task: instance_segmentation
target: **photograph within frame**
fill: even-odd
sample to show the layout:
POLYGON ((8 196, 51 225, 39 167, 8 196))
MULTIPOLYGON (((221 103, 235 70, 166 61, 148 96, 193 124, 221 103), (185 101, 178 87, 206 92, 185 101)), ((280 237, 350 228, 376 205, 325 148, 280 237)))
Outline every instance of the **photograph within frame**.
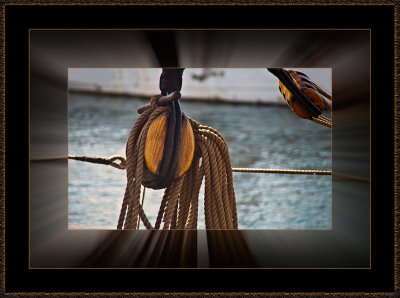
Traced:
MULTIPOLYGON (((183 74, 182 96, 180 103, 182 111, 193 119, 217 129, 226 140, 231 154, 239 229, 302 229, 323 230, 332 228, 331 163, 331 133, 329 128, 303 119, 294 114, 287 105, 278 85, 279 80, 265 68, 186 68, 183 74), (239 173, 244 168, 259 169, 254 173, 239 173), (284 172, 272 169, 300 169, 284 172), (261 168, 269 168, 263 173, 261 168)), ((158 92, 161 69, 93 68, 88 69, 68 68, 68 111, 69 115, 68 144, 69 156, 125 156, 125 149, 130 127, 139 115, 135 111, 158 92)), ((68 217, 69 229, 115 229, 126 184, 126 174, 108 167, 74 161, 70 159, 68 175, 68 217)), ((290 69, 299 72, 314 81, 326 96, 332 93, 331 82, 331 69, 290 69)), ((163 190, 146 189, 144 210, 151 223, 155 222, 163 195, 163 190)), ((204 180, 197 201, 199 216, 197 229, 204 229, 204 180)), ((331 117, 326 105, 330 108, 332 102, 321 94, 316 98, 325 101, 325 114, 331 117)))

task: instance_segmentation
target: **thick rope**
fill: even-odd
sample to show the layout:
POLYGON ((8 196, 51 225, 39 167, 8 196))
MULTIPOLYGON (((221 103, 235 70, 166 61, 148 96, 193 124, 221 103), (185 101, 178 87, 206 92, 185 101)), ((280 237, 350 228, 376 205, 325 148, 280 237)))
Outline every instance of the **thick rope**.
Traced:
MULTIPOLYGON (((205 181, 204 206, 206 222, 206 229, 238 229, 235 194, 233 187, 232 171, 228 148, 223 138, 215 129, 202 125, 186 116, 191 124, 195 138, 195 153, 191 166, 185 174, 173 181, 165 190, 154 228, 159 229, 163 221, 163 229, 196 229, 198 217, 198 198, 203 178, 205 181)), ((147 229, 153 229, 145 214, 140 199, 140 193, 144 172, 144 154, 145 142, 150 125, 160 114, 166 112, 168 108, 158 106, 157 101, 160 96, 154 96, 151 100, 150 107, 143 111, 141 115, 135 123, 132 129, 127 142, 126 153, 127 158, 125 164, 121 159, 121 164, 126 165, 127 175, 127 185, 118 222, 117 229, 137 229, 139 225, 138 216, 142 221, 147 229)))
MULTIPOLYGON (((128 183, 131 199, 132 212, 128 214, 127 222, 129 222, 127 228, 136 229, 136 219, 139 214, 140 196, 140 190, 142 182, 143 174, 144 170, 143 166, 144 158, 145 138, 146 140, 148 130, 152 121, 163 112, 167 111, 167 107, 162 107, 155 110, 151 115, 145 125, 142 131, 142 136, 139 143, 137 160, 136 169, 135 179, 133 185, 133 181, 128 175, 128 183)), ((129 160, 127 154, 127 166, 127 172, 129 172, 129 160)))
POLYGON ((179 194, 183 181, 183 177, 179 177, 177 180, 173 181, 169 187, 170 187, 170 196, 166 209, 164 219, 164 225, 163 229, 168 229, 171 223, 174 211, 176 210, 179 194))
MULTIPOLYGON (((150 110, 149 112, 141 114, 134 124, 131 130, 127 143, 126 151, 127 159, 129 154, 129 159, 130 171, 127 170, 127 177, 128 181, 132 178, 132 173, 136 167, 136 162, 132 164, 132 155, 130 155, 133 146, 136 141, 140 131, 150 114, 150 110)), ((124 197, 118 222, 117 229, 121 229, 126 215, 126 211, 128 206, 128 202, 130 198, 129 192, 129 183, 128 183, 126 188, 124 197)), ((127 165, 127 161, 125 161, 124 164, 127 165)))
POLYGON ((329 94, 316 84, 314 82, 310 81, 312 84, 313 85, 315 86, 318 92, 330 100, 332 100, 332 96, 329 94))
POLYGON ((193 173, 194 183, 192 184, 191 193, 191 202, 190 206, 189 211, 186 228, 191 229, 197 229, 198 207, 198 200, 195 198, 198 198, 201 185, 203 180, 204 172, 203 165, 200 166, 199 159, 197 159, 192 165, 193 169, 193 173))
POLYGON ((213 197, 212 201, 213 205, 213 216, 217 218, 217 222, 218 222, 217 226, 219 226, 223 229, 226 229, 225 209, 223 209, 222 194, 222 188, 220 179, 218 171, 218 166, 215 154, 213 150, 212 146, 207 138, 203 136, 203 141, 205 142, 207 151, 208 151, 210 161, 211 179, 212 186, 213 190, 213 197))
POLYGON ((202 128, 202 132, 207 135, 207 137, 215 142, 218 146, 225 162, 227 182, 228 196, 231 200, 231 206, 234 211, 233 215, 233 220, 234 228, 237 228, 238 224, 237 220, 236 205, 235 195, 234 191, 232 175, 232 169, 230 161, 229 152, 225 142, 223 138, 219 133, 219 132, 214 129, 210 127, 204 126, 199 126, 202 128))
POLYGON ((332 123, 331 119, 328 118, 322 115, 320 115, 316 118, 313 118, 310 120, 318 124, 325 126, 329 128, 332 128, 332 123))
MULTIPOLYGON (((133 126, 127 142, 126 153, 127 158, 126 162, 127 178, 127 187, 121 209, 120 217, 118 223, 117 228, 121 228, 121 222, 125 221, 124 229, 136 229, 137 225, 137 219, 139 215, 146 227, 150 227, 149 222, 140 204, 140 192, 143 175, 144 145, 148 130, 152 121, 159 115, 167 110, 166 106, 156 109, 149 109, 140 115, 138 119, 133 126), (142 136, 138 143, 138 137, 141 132, 142 136)), ((158 97, 153 97, 151 101, 152 102, 156 101, 158 97)))
POLYGON ((235 197, 233 186, 232 171, 228 149, 222 137, 217 131, 212 128, 200 125, 195 121, 190 119, 195 132, 196 144, 199 144, 202 156, 202 165, 204 170, 205 180, 205 199, 204 204, 206 228, 217 229, 237 229, 237 217, 235 197))
POLYGON ((193 183, 191 179, 192 179, 192 171, 189 171, 184 177, 184 181, 182 186, 180 195, 179 200, 179 205, 177 209, 177 216, 175 220, 176 224, 176 228, 183 229, 184 229, 188 214, 190 205, 191 198, 189 193, 191 189, 189 189, 192 185, 193 183))
MULTIPOLYGON (((203 143, 198 143, 201 145, 199 145, 201 149, 202 155, 202 162, 204 163, 205 183, 205 198, 207 198, 212 197, 211 174, 210 165, 209 160, 208 153, 205 148, 205 146, 203 143)), ((216 212, 213 208, 211 200, 207 200, 205 199, 204 201, 205 219, 205 223, 206 227, 212 228, 213 230, 215 226, 216 216, 215 217, 216 212)), ((196 140, 200 140, 197 137, 196 135, 196 140)), ((201 142, 201 138, 200 141, 201 142)))
POLYGON ((162 219, 165 212, 165 209, 168 202, 169 196, 169 192, 170 188, 166 188, 159 210, 158 216, 156 220, 155 227, 155 229, 159 229, 161 224, 162 219))
MULTIPOLYGON (((146 187, 143 187, 142 197, 141 204, 140 203, 141 208, 139 212, 140 213, 144 214, 143 207, 144 203, 145 193, 146 187)), ((137 225, 137 229, 139 229, 140 224, 140 220, 142 217, 142 215, 140 215, 140 217, 138 219, 137 225)), ((146 218, 147 220, 147 217, 146 218)))

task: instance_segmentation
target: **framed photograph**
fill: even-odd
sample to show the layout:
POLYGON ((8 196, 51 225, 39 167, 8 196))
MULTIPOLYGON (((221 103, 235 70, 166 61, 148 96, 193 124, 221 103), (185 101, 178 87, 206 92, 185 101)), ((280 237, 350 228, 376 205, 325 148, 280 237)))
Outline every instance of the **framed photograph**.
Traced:
MULTIPOLYGON (((143 292, 149 294, 178 292, 195 293, 329 293, 393 293, 398 290, 395 269, 397 232, 395 173, 396 167, 395 120, 398 99, 395 95, 395 28, 395 5, 270 5, 262 3, 249 5, 50 5, 5 5, 5 110, 5 222, 5 293, 53 292, 110 293, 119 294, 143 292), (129 185, 143 178, 129 179, 129 145, 130 130, 141 117, 138 111, 155 95, 165 96, 161 74, 170 69, 181 69, 180 108, 193 127, 193 157, 200 152, 199 169, 207 168, 206 142, 212 137, 204 127, 212 127, 214 135, 220 132, 229 151, 230 171, 217 170, 203 173, 197 191, 190 196, 184 193, 194 183, 185 172, 191 173, 192 166, 175 177, 183 177, 179 187, 165 182, 132 191, 129 185), (318 124, 314 117, 300 116, 293 104, 295 95, 273 69, 283 70, 296 82, 296 77, 321 97, 323 110, 318 124), (141 206, 125 202, 124 197, 134 193, 141 206), (228 218, 220 211, 234 202, 228 218), (251 17, 248 23, 239 22, 244 13, 251 17), (153 20, 156 13, 174 17, 153 20), (109 156, 121 156, 117 165, 109 156), (137 213, 130 222, 129 213, 137 213), (101 160, 102 164, 84 163, 101 160), (224 182, 233 187, 230 193, 224 182)), ((140 164, 151 172, 151 163, 144 151, 140 164)))
MULTIPOLYGON (((197 186, 200 194, 190 191, 196 201, 180 199, 181 220, 178 229, 235 229, 233 225, 225 224, 226 217, 220 213, 229 213, 228 198, 232 198, 236 205, 233 209, 238 219, 238 229, 298 229, 320 230, 332 228, 332 169, 331 131, 329 122, 316 122, 296 116, 288 106, 279 88, 279 79, 265 68, 184 68, 183 73, 180 106, 187 118, 216 129, 222 136, 226 145, 232 176, 225 169, 220 175, 232 178, 232 196, 221 185, 206 195, 205 190, 209 182, 208 177, 197 186), (222 221, 208 208, 210 194, 219 191, 223 206, 219 211, 222 221), (209 220, 218 219, 218 224, 213 226, 205 217, 209 220), (189 210, 194 224, 189 223, 189 210)), ((122 171, 96 164, 100 160, 93 155, 122 156, 122 162, 127 163, 124 158, 131 127, 139 118, 141 114, 137 113, 159 90, 160 76, 176 69, 144 68, 68 68, 68 153, 70 160, 68 166, 68 228, 73 229, 116 229, 127 182, 126 167, 121 167, 122 171)), ((306 68, 289 71, 292 75, 304 81, 304 87, 308 77, 318 81, 318 87, 304 89, 312 91, 319 105, 327 105, 323 114, 330 116, 331 100, 319 95, 318 88, 329 97, 331 93, 332 68, 306 68)), ((152 227, 157 220, 165 188, 151 187, 142 188, 141 205, 152 227)), ((182 187, 181 195, 185 186, 195 187, 189 170, 183 177, 188 177, 182 187)), ((214 155, 223 165, 223 152, 214 155)), ((202 141, 192 141, 195 147, 201 147, 202 141)), ((188 146, 181 146, 183 159, 188 146)), ((140 220, 138 229, 147 229, 140 220)), ((322 114, 321 119, 331 119, 322 114)), ((210 169, 210 175, 218 176, 217 171, 212 174, 210 169)), ((150 145, 145 153, 150 153, 150 145)), ((216 152, 216 147, 209 152, 216 152)))

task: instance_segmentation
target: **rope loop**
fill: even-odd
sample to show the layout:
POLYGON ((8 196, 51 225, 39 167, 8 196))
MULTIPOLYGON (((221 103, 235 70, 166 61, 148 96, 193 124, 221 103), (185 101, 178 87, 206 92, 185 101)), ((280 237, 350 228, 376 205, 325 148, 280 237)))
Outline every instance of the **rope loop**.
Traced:
POLYGON ((120 156, 113 156, 108 159, 110 162, 109 166, 110 165, 115 168, 120 169, 126 169, 126 161, 124 157, 120 156), (118 163, 114 161, 118 161, 116 160, 121 161, 118 163))

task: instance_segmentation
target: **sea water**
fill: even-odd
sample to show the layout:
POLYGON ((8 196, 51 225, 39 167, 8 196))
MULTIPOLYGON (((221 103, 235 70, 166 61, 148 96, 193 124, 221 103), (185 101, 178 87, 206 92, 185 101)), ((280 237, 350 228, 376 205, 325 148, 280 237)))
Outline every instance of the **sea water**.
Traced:
MULTIPOLYGON (((181 103, 182 109, 188 116, 205 125, 214 127, 223 135, 228 145, 231 159, 232 167, 310 170, 331 170, 331 130, 310 121, 298 118, 285 106, 238 105, 221 103, 187 102, 182 98, 181 103)), ((331 187, 331 176, 240 173, 233 173, 239 225, 239 229, 330 229, 332 204, 331 187)), ((68 104, 69 119, 68 142, 68 155, 107 157, 115 155, 125 156, 125 147, 131 128, 138 116, 136 109, 148 102, 133 98, 70 93, 68 104)), ((109 166, 69 160, 68 165, 68 220, 70 228, 115 229, 117 223, 126 185, 126 172, 109 166)), ((162 190, 145 189, 144 210, 153 226, 157 216, 163 194, 162 190)), ((204 228, 204 182, 199 198, 199 216, 198 229, 204 228)))

